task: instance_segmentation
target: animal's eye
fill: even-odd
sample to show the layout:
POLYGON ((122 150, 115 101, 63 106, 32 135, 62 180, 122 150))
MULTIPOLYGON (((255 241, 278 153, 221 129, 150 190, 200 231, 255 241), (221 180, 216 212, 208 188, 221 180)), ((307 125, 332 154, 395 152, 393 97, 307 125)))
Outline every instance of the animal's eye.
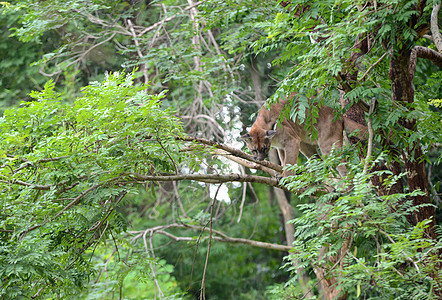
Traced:
POLYGON ((254 154, 258 152, 257 149, 252 149, 252 153, 254 154))

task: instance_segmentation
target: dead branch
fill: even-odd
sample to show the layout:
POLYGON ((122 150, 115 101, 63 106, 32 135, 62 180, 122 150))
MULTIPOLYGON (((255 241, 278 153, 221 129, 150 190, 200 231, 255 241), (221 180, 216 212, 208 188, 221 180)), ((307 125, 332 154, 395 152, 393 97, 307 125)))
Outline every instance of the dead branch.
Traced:
POLYGON ((120 33, 124 35, 131 36, 131 33, 127 29, 120 25, 115 22, 108 22, 89 13, 78 9, 74 10, 74 11, 86 18, 92 23, 96 24, 108 29, 113 28, 117 29, 120 33))
MULTIPOLYGON (((175 14, 160 21, 144 29, 136 35, 141 36, 148 32, 165 23, 179 16, 179 14, 175 14)), ((183 12, 194 8, 203 3, 205 2, 203 1, 198 2, 194 3, 183 9, 183 12)))
POLYGON ((209 230, 208 247, 207 251, 206 256, 203 273, 202 277, 201 288, 200 299, 206 300, 205 291, 205 285, 206 277, 208 262, 210 255, 211 246, 213 237, 213 219, 214 207, 216 200, 218 194, 221 187, 221 185, 219 185, 217 189, 214 197, 210 206, 210 211, 209 230))
MULTIPOLYGON (((169 228, 176 228, 191 229, 201 231, 205 231, 209 232, 211 230, 206 227, 191 225, 174 223, 169 225, 159 226, 141 231, 129 231, 129 234, 132 234, 136 236, 132 239, 134 241, 140 238, 147 232, 151 232, 161 234, 166 236, 176 241, 196 242, 196 239, 192 237, 179 237, 169 233, 170 232, 164 231, 169 228)), ((262 248, 287 252, 294 249, 291 246, 275 244, 264 242, 241 238, 235 238, 227 236, 226 234, 220 231, 212 229, 213 236, 212 239, 221 242, 235 244, 242 244, 262 248)), ((208 236, 204 238, 205 240, 208 236)))
MULTIPOLYGON (((129 29, 130 34, 131 32, 132 38, 136 47, 136 50, 140 60, 143 58, 143 54, 142 54, 140 45, 135 32, 133 23, 132 22, 130 19, 127 19, 127 22, 129 29)), ((144 83, 147 85, 149 81, 148 74, 147 64, 143 64, 143 67, 144 83)))
MULTIPOLYGON (((242 192, 241 203, 239 207, 239 215, 237 221, 237 223, 239 223, 241 219, 244 207, 244 206, 246 199, 247 184, 245 183, 243 183, 242 192)), ((243 176, 245 174, 243 166, 242 168, 241 166, 240 170, 243 176)))
MULTIPOLYGON (((218 131, 220 132, 222 136, 225 136, 226 135, 224 130, 214 118, 204 114, 195 114, 197 115, 179 116, 181 119, 185 119, 194 120, 198 119, 198 123, 202 123, 206 124, 211 127, 211 131, 215 132, 218 131), (200 121, 200 119, 205 119, 209 121, 200 121)), ((210 115, 214 115, 216 114, 212 114, 210 115)))
MULTIPOLYGON (((64 62, 66 62, 70 59, 77 57, 72 61, 63 66, 64 69, 79 62, 85 58, 92 50, 109 41, 113 39, 117 33, 113 32, 114 33, 111 33, 110 37, 98 43, 93 45, 88 49, 81 53, 65 60, 64 62)), ((54 72, 49 74, 44 71, 43 69, 44 65, 39 69, 39 73, 40 73, 45 76, 50 77, 60 74, 63 70, 63 69, 58 69, 58 70, 54 72)), ((63 56, 62 53, 61 55, 57 55, 52 58, 51 61, 55 58, 63 56)))

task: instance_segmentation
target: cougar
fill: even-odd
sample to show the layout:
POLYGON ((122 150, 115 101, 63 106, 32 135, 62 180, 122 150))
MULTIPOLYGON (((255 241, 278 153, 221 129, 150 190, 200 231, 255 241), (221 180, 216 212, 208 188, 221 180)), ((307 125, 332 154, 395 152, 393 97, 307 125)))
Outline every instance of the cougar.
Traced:
MULTIPOLYGON (((293 120, 285 118, 279 126, 275 126, 282 110, 288 101, 280 99, 279 103, 272 104, 269 111, 263 106, 259 112, 257 118, 251 128, 250 132, 242 136, 254 158, 258 160, 264 160, 267 156, 271 146, 276 147, 283 166, 297 164, 299 152, 308 158, 318 153, 318 147, 323 155, 329 155, 333 147, 337 148, 341 148, 343 144, 344 132, 351 133, 358 130, 357 135, 360 139, 365 139, 367 128, 343 116, 335 119, 332 107, 324 105, 319 108, 319 116, 316 118, 315 127, 318 133, 317 139, 312 139, 311 133, 305 130, 304 124, 300 124, 297 120, 293 120)), ((337 168, 341 176, 345 176, 347 173, 345 166, 341 163, 337 168)), ((285 177, 291 174, 284 170, 282 176, 285 177)), ((306 114, 311 113, 307 109, 306 114)))

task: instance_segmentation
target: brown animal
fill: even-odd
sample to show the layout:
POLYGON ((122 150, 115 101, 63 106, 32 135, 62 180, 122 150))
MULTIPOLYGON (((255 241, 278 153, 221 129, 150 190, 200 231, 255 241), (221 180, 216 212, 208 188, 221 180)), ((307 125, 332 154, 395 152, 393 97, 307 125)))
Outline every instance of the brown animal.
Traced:
MULTIPOLYGON (((316 121, 315 127, 318 133, 318 137, 316 141, 310 137, 310 133, 306 131, 304 125, 290 119, 284 118, 282 122, 279 126, 275 126, 282 110, 288 101, 280 99, 279 103, 272 104, 269 111, 264 107, 260 110, 256 120, 252 126, 250 132, 241 137, 247 144, 254 158, 258 160, 264 160, 267 156, 271 146, 276 147, 283 166, 297 164, 299 151, 305 156, 309 158, 318 153, 317 145, 323 155, 329 155, 333 147, 338 148, 342 147, 343 143, 343 132, 345 127, 346 132, 350 133, 358 130, 358 137, 364 139, 367 131, 366 127, 342 116, 333 121, 334 116, 333 109, 324 105, 319 108, 319 115, 316 121)), ((345 166, 341 164, 337 168, 341 176, 345 176, 347 172, 345 166)), ((284 169, 282 176, 285 177, 290 174, 284 169)), ((306 115, 310 112, 307 110, 306 115)))

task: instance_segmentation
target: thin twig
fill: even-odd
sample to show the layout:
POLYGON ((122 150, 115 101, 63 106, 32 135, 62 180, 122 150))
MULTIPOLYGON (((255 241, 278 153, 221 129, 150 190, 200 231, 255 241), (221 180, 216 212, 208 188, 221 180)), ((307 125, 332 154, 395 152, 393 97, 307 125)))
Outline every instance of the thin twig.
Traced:
MULTIPOLYGON (((322 278, 318 278, 317 282, 309 289, 309 293, 312 292, 315 286, 320 284, 328 275, 331 272, 339 265, 341 261, 349 251, 348 248, 347 250, 336 262, 326 273, 322 278)), ((305 293, 301 299, 300 297, 300 300, 304 299, 310 294, 306 293, 305 293)))
MULTIPOLYGON (((143 54, 142 54, 140 45, 138 39, 138 38, 136 35, 132 21, 129 19, 127 19, 127 25, 128 23, 129 30, 132 36, 132 38, 136 47, 136 50, 140 60, 143 58, 143 54)), ((145 63, 144 62, 143 67, 144 83, 147 85, 149 81, 148 74, 147 64, 145 63)))
MULTIPOLYGON (((164 295, 161 289, 155 272, 156 268, 150 263, 151 268, 153 273, 153 277, 155 282, 156 288, 155 294, 159 293, 161 300, 164 296, 164 295)), ((152 241, 153 233, 152 231, 149 238, 150 250, 151 248, 152 258, 156 259, 155 258, 155 255, 152 241)), ((156 297, 155 298, 156 300, 156 297)))
MULTIPOLYGON (((88 54, 94 49, 99 46, 113 39, 117 33, 113 32, 110 37, 92 46, 88 49, 87 49, 82 53, 78 55, 76 59, 75 59, 71 62, 65 65, 63 65, 63 69, 60 69, 54 72, 49 74, 44 72, 43 70, 44 64, 39 70, 39 72, 43 75, 49 77, 60 74, 62 71, 70 66, 79 62, 88 54)), ((52 59, 53 59, 59 56, 54 56, 52 59)))
MULTIPOLYGON (((98 246, 99 243, 101 239, 104 235, 108 227, 109 223, 109 220, 108 222, 107 220, 106 225, 99 238, 95 244, 95 246, 91 254, 89 261, 90 264, 91 261, 93 256, 97 246, 98 246)), ((94 233, 93 233, 92 236, 96 234, 94 233)))
POLYGON ((161 142, 160 138, 159 137, 159 133, 157 128, 157 141, 160 146, 166 154, 172 163, 174 167, 175 171, 175 174, 178 174, 178 170, 177 166, 175 162, 169 153, 166 149, 161 142))
MULTIPOLYGON (((11 184, 15 184, 33 188, 33 189, 40 190, 50 190, 50 188, 54 185, 41 185, 25 182, 18 180, 0 180, 0 183, 5 183, 11 185, 11 184)), ((7 177, 2 175, 1 175, 3 177, 7 177)))
MULTIPOLYGON (((401 251, 404 255, 413 265, 416 269, 419 274, 420 274, 420 270, 416 262, 411 258, 402 250, 401 251)), ((386 236, 390 241, 392 244, 396 244, 396 243, 391 237, 388 233, 383 230, 379 228, 378 227, 379 232, 380 232, 386 236)))
POLYGON ((206 299, 205 294, 205 282, 207 269, 208 263, 211 247, 212 238, 213 230, 213 213, 214 209, 213 209, 217 196, 222 185, 223 184, 220 184, 217 189, 211 205, 211 211, 209 225, 210 223, 209 232, 209 237, 208 248, 204 267, 202 280, 201 284, 201 288, 200 299, 204 300, 206 299))
MULTIPOLYGON (((181 15, 178 14, 175 14, 162 20, 148 27, 143 29, 142 31, 138 33, 138 36, 141 36, 148 32, 165 23, 181 15)), ((183 11, 186 11, 191 9, 205 2, 203 1, 199 1, 201 2, 197 2, 183 9, 183 11)))
POLYGON ((386 52, 372 65, 371 65, 363 75, 358 81, 363 81, 364 79, 374 67, 382 61, 385 57, 386 56, 387 56, 389 52, 388 51, 386 52))
POLYGON ((39 228, 44 225, 51 221, 55 220, 57 218, 70 208, 75 205, 85 196, 92 191, 98 188, 103 185, 119 179, 120 179, 120 177, 116 177, 109 180, 105 182, 102 182, 89 188, 83 192, 79 195, 59 212, 53 217, 44 221, 41 223, 33 226, 27 229, 20 234, 23 235, 38 228, 39 228))
POLYGON ((240 212, 239 210, 239 215, 237 221, 237 223, 239 223, 241 219, 245 202, 246 198, 247 184, 245 183, 243 183, 243 187, 242 200, 239 208, 240 212))

